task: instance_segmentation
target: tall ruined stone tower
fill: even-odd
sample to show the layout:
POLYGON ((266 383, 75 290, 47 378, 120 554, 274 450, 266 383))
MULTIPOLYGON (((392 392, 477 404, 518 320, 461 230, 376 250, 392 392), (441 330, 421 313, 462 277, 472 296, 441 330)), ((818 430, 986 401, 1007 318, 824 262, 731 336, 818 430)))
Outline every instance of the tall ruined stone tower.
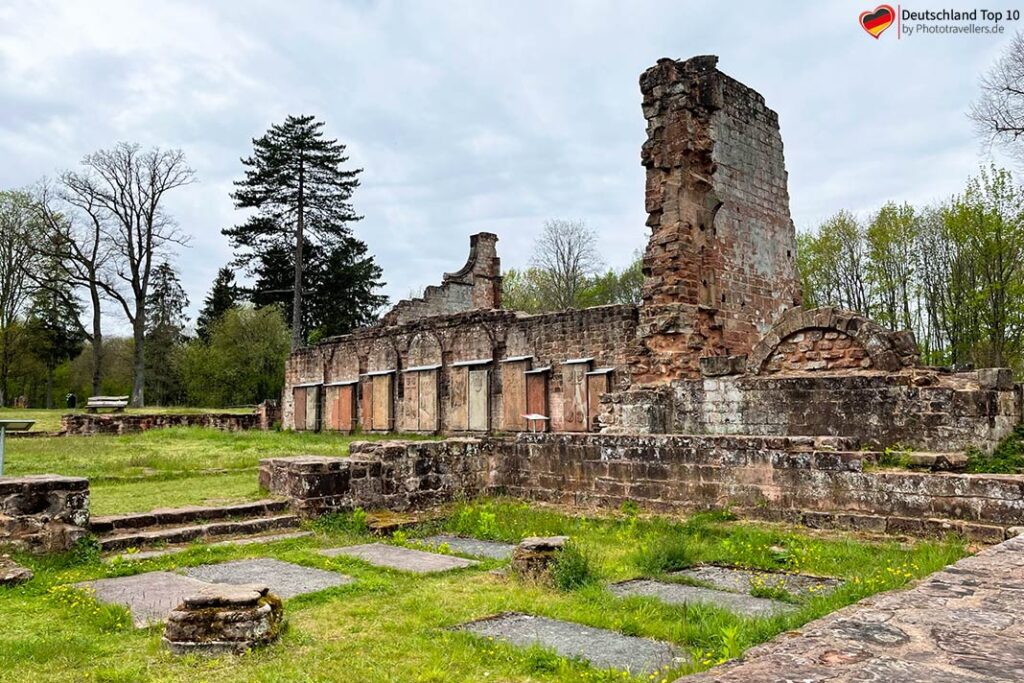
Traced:
POLYGON ((766 106, 761 95, 717 70, 716 56, 701 56, 682 61, 662 59, 639 78, 648 137, 640 154, 646 170, 646 207, 651 235, 643 260, 645 277, 638 344, 630 362, 634 383, 656 384, 697 374, 699 356, 746 354, 785 310, 800 303, 800 287, 795 265, 796 248, 794 227, 789 213, 787 181, 777 114, 766 106))

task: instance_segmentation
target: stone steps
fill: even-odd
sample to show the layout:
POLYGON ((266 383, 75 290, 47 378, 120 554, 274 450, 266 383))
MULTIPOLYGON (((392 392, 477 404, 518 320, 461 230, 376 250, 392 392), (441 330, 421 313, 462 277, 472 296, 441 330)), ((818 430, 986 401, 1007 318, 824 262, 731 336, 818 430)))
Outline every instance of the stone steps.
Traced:
MULTIPOLYGON (((242 546, 263 543, 271 543, 310 537, 314 535, 312 531, 286 531, 254 535, 247 535, 208 543, 204 547, 242 546)), ((156 549, 128 552, 122 552, 104 557, 108 561, 138 561, 157 558, 184 552, 194 548, 191 544, 164 546, 156 549)))
POLYGON ((131 548, 145 548, 165 544, 169 545, 188 543, 196 540, 232 536, 249 536, 273 530, 296 528, 300 525, 300 518, 292 514, 282 514, 232 521, 219 521, 179 526, 159 526, 155 528, 144 527, 125 531, 115 531, 101 535, 98 540, 101 550, 105 552, 123 550, 131 548))
POLYGON ((237 518, 248 518, 264 516, 287 511, 289 501, 277 499, 264 499, 256 501, 224 506, 195 506, 167 509, 158 509, 141 513, 92 517, 89 522, 89 530, 97 534, 106 534, 125 530, 149 528, 237 518))

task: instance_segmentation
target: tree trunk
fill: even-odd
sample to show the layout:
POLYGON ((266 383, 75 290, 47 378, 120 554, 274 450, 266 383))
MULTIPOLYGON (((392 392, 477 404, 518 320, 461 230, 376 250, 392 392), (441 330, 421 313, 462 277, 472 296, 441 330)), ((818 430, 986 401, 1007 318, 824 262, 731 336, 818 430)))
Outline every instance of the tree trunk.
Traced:
POLYGON ((47 375, 45 389, 45 406, 48 410, 53 408, 53 389, 55 369, 52 363, 47 363, 47 375))
POLYGON ((131 407, 136 408, 144 408, 145 364, 145 310, 144 305, 137 305, 135 320, 133 326, 133 339, 134 343, 133 356, 133 381, 131 395, 131 407))
POLYGON ((9 400, 9 380, 11 355, 10 348, 11 342, 10 337, 9 328, 4 328, 1 335, 3 347, 0 357, 0 407, 7 407, 9 400))
POLYGON ((291 347, 293 351, 297 349, 303 345, 302 323, 302 291, 303 257, 304 225, 304 172, 302 162, 300 157, 298 185, 298 205, 296 230, 295 263, 292 321, 292 334, 291 347))
POLYGON ((101 318, 100 299, 98 290, 93 284, 90 288, 90 294, 92 309, 92 396, 102 395, 102 372, 103 350, 103 338, 101 326, 101 318))

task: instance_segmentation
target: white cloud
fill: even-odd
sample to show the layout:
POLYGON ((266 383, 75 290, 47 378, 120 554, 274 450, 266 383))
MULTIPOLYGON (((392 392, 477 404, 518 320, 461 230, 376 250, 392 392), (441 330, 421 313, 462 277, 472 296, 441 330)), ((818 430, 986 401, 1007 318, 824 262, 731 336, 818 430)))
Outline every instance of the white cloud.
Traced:
POLYGON ((200 181, 176 194, 169 204, 194 245, 177 259, 194 308, 198 307, 218 267, 231 257, 220 229, 239 220, 228 195, 253 138, 289 113, 312 112, 326 119, 330 133, 348 144, 353 165, 366 169, 354 203, 366 219, 354 227, 384 267, 388 295, 400 299, 462 264, 472 231, 497 231, 504 266, 525 265, 534 236, 548 217, 583 218, 598 231, 607 263, 622 267, 646 240, 639 147, 645 136, 636 79, 659 58, 718 53, 723 70, 761 92, 780 115, 790 177, 791 207, 798 227, 809 227, 842 207, 865 213, 887 200, 928 202, 956 192, 979 162, 979 148, 964 113, 976 93, 977 78, 1006 41, 988 37, 868 38, 855 23, 859 8, 843 3, 776 4, 759 2, 539 2, 388 0, 378 2, 315 0, 210 3, 194 1, 16 2, 0 6, 0 187, 19 187, 75 163, 83 154, 123 139, 185 149, 200 181))

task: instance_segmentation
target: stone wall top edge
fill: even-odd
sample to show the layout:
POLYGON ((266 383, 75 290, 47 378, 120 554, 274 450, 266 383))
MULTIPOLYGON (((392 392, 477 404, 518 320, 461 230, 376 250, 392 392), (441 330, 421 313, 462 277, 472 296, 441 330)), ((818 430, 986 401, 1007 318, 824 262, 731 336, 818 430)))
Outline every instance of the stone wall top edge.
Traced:
POLYGON ((534 325, 577 318, 582 320, 609 315, 626 319, 637 319, 639 307, 633 304, 610 304, 579 309, 570 309, 547 313, 531 314, 505 309, 476 310, 421 318, 416 320, 394 325, 378 325, 358 329, 348 334, 328 337, 315 344, 302 347, 292 352, 291 359, 312 353, 318 350, 347 343, 379 338, 399 336, 426 330, 448 329, 481 323, 520 324, 534 325))

